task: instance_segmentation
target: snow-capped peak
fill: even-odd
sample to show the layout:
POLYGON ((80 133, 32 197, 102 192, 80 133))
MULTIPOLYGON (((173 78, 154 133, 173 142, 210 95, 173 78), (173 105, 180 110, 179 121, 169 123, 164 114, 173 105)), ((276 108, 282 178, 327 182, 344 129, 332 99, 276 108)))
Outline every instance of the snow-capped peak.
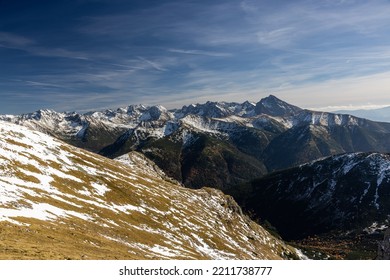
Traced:
POLYGON ((141 121, 155 121, 159 120, 166 121, 172 119, 173 119, 173 114, 170 112, 164 107, 160 105, 155 105, 157 106, 153 106, 149 107, 145 110, 143 112, 139 119, 141 121))

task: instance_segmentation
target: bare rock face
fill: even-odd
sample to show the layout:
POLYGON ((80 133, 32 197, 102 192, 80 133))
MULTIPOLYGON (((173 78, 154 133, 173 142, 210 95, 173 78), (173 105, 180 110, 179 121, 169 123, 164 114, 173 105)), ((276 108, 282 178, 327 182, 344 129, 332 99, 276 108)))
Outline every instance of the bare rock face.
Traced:
POLYGON ((381 242, 380 243, 378 247, 378 254, 377 259, 382 260, 390 260, 390 229, 387 229, 385 232, 383 241, 381 242))

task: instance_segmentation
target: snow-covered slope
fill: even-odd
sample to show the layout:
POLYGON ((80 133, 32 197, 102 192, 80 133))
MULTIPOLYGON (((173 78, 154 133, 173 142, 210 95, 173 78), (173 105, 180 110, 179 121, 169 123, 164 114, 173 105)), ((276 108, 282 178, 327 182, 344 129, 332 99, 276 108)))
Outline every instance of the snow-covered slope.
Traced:
POLYGON ((159 178, 176 184, 180 184, 179 182, 167 176, 165 172, 159 168, 156 164, 141 153, 134 151, 132 151, 119 157, 115 158, 115 160, 121 163, 130 167, 134 171, 141 173, 146 173, 153 177, 159 178))
POLYGON ((0 120, 6 121, 25 126, 45 133, 56 137, 69 143, 92 151, 97 152, 106 146, 113 143, 116 139, 129 130, 141 127, 155 126, 159 124, 155 133, 159 138, 164 135, 163 127, 165 122, 173 118, 173 114, 169 112, 162 106, 155 106, 149 107, 142 105, 132 105, 127 107, 114 110, 110 110, 91 112, 85 114, 71 113, 60 113, 50 110, 40 110, 33 113, 25 114, 17 116, 9 115, 0 116, 0 120))
POLYGON ((84 131, 87 124, 87 120, 80 115, 76 113, 60 113, 50 110, 40 110, 33 113, 25 114, 18 116, 10 115, 0 116, 1 120, 23 125, 30 128, 47 133, 52 134, 60 133, 66 136, 70 136, 78 134, 82 137, 82 132, 84 131))
POLYGON ((149 170, 138 167, 135 159, 130 166, 71 146, 44 134, 13 124, 0 122, 0 191, 1 259, 216 259, 275 259, 293 256, 293 251, 281 241, 275 238, 262 228, 242 214, 241 210, 232 198, 212 189, 191 190, 157 176, 149 170))
POLYGON ((303 110, 298 114, 291 118, 292 125, 297 126, 305 124, 309 124, 323 126, 327 127, 342 126, 362 126, 367 123, 367 120, 358 118, 351 115, 338 114, 323 112, 319 112, 307 110, 303 110))

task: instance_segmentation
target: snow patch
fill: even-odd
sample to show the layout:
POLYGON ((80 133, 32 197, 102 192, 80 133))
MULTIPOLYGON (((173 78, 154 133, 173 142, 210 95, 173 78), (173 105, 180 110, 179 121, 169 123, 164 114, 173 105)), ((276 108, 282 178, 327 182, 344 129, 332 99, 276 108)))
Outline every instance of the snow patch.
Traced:
POLYGON ((104 185, 94 182, 90 184, 94 188, 94 192, 101 196, 104 196, 106 192, 107 192, 111 189, 108 188, 104 185))
POLYGON ((295 251, 297 255, 299 258, 299 259, 304 260, 309 260, 309 258, 299 249, 295 248, 295 251))
POLYGON ((38 203, 36 204, 32 204, 30 208, 11 209, 5 208, 1 208, 0 215, 0 221, 7 221, 11 222, 15 221, 12 218, 18 217, 33 218, 41 220, 54 220, 60 217, 68 217, 72 216, 77 217, 84 220, 89 220, 91 219, 88 215, 79 213, 74 211, 66 210, 56 207, 46 203, 38 203))
POLYGON ((381 225, 377 222, 373 222, 373 224, 371 226, 367 227, 364 229, 362 230, 365 232, 369 234, 372 234, 376 232, 383 231, 389 227, 388 225, 384 224, 381 225))

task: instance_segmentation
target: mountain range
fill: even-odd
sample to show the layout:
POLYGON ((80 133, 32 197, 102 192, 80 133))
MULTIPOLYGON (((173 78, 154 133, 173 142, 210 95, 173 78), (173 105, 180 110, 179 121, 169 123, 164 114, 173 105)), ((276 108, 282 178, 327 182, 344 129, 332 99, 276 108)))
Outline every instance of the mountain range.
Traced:
POLYGON ((171 180, 166 180, 163 172, 141 154, 135 153, 126 154, 115 161, 69 145, 52 137, 30 129, 0 121, 0 223, 1 227, 0 258, 5 259, 274 259, 297 258, 296 250, 273 236, 260 226, 245 216, 232 198, 215 189, 205 188, 198 190, 188 189, 171 180))
POLYGON ((211 186, 222 189, 240 184, 275 171, 291 167, 327 156, 349 152, 390 152, 390 124, 371 121, 349 115, 310 111, 287 103, 271 95, 256 103, 246 102, 242 103, 210 102, 203 104, 193 104, 180 109, 168 110, 161 106, 134 105, 123 108, 83 114, 73 113, 59 113, 49 110, 41 110, 33 113, 16 116, 0 116, 0 120, 16 123, 51 135, 68 143, 111 158, 117 157, 132 151, 138 151, 153 161, 169 176, 191 188, 199 188, 205 186, 211 186))

